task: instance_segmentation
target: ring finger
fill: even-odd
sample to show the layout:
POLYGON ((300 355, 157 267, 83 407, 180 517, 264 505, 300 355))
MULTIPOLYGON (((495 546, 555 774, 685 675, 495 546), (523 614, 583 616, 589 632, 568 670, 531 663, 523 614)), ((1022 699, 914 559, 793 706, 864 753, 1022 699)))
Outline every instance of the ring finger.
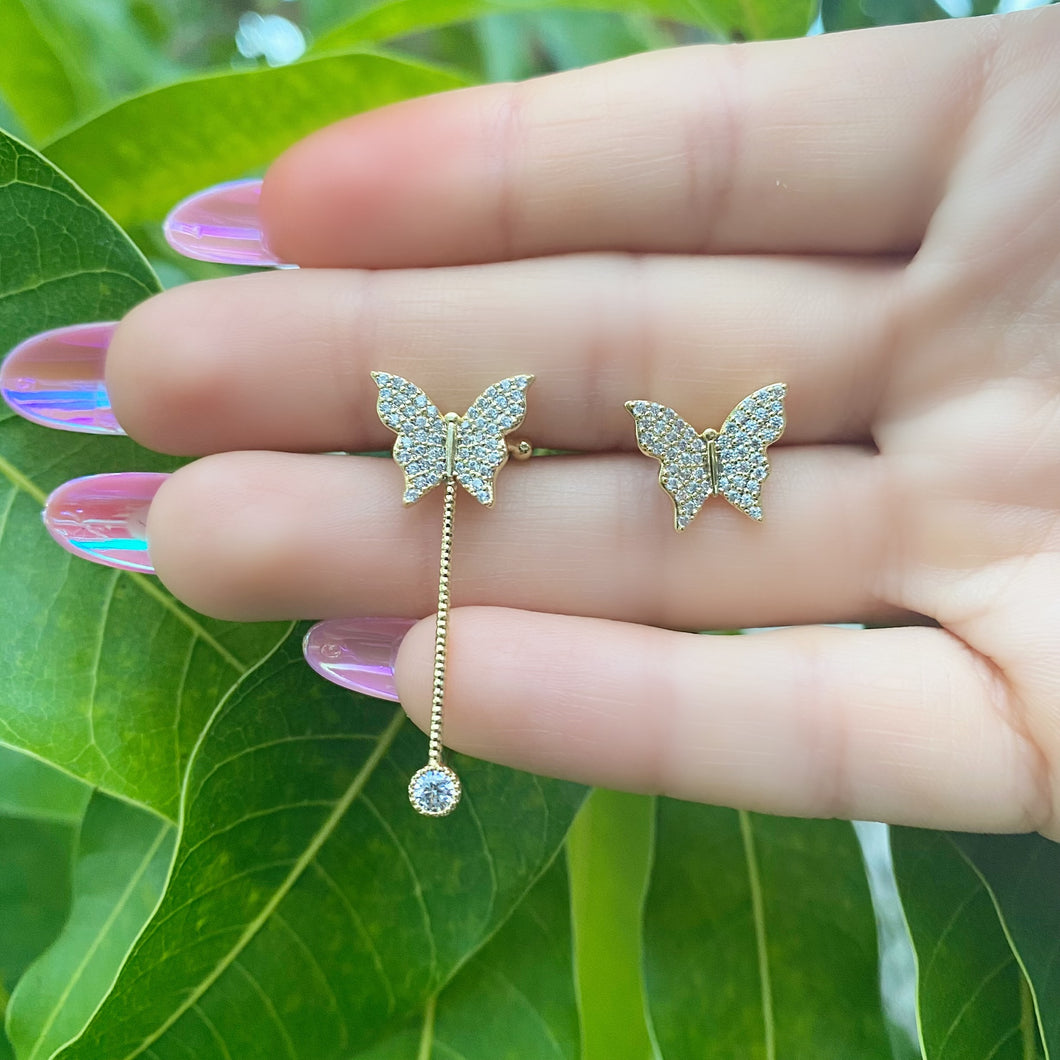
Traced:
MULTIPOLYGON (((884 458, 853 446, 789 447, 772 455, 774 470, 763 493, 764 521, 758 525, 720 500, 711 498, 684 534, 674 533, 671 502, 658 487, 655 465, 639 455, 540 458, 502 472, 496 509, 487 512, 465 495, 457 501, 454 564, 459 604, 492 604, 638 621, 688 629, 908 617, 876 597, 891 517, 884 458)), ((154 567, 175 594, 207 614, 243 619, 427 614, 434 609, 441 511, 436 492, 409 509, 400 506, 401 472, 388 460, 359 457, 233 452, 205 458, 171 475, 152 501, 146 527, 154 567)), ((86 505, 60 493, 49 510, 53 522, 64 505, 82 513, 86 505)))

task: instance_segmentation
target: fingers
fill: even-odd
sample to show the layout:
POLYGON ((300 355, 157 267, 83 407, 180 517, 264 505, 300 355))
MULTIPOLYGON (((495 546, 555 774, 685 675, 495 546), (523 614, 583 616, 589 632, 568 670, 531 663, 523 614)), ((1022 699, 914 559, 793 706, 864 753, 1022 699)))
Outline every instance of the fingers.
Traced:
MULTIPOLYGON (((671 499, 657 486, 657 464, 640 455, 539 458, 505 468, 497 479, 497 505, 488 511, 464 494, 457 500, 453 575, 458 604, 485 603, 612 617, 696 629, 802 622, 906 617, 874 597, 891 518, 882 460, 847 447, 789 448, 772 454, 773 471, 763 490, 764 523, 756 524, 718 498, 710 499, 685 533, 674 533, 671 499)), ((152 501, 148 523, 151 558, 159 575, 178 596, 205 613, 235 619, 372 615, 421 616, 435 609, 442 500, 436 491, 408 509, 401 507, 401 471, 388 459, 235 452, 206 458, 171 475, 152 501)))
POLYGON ((721 422, 737 401, 766 383, 789 383, 787 442, 864 439, 878 393, 901 275, 894 266, 783 259, 634 258, 598 254, 466 268, 381 273, 321 271, 262 274, 180 287, 141 305, 118 327, 107 357, 107 385, 119 421, 139 442, 164 451, 193 454, 239 449, 352 450, 389 447, 394 438, 377 419, 371 369, 394 371, 422 385, 443 410, 463 411, 486 386, 515 372, 535 373, 524 432, 539 446, 580 449, 633 448, 633 431, 623 402, 642 397, 672 405, 701 430, 721 422))
MULTIPOLYGON (((931 628, 850 631, 817 627, 731 637, 698 636, 592 619, 468 607, 451 615, 445 741, 456 750, 532 771, 594 784, 783 814, 867 819, 939 828, 1000 831, 1049 830, 1054 816, 1040 754, 1006 722, 1006 691, 992 668, 948 632, 931 628)), ((418 724, 425 725, 430 711, 434 624, 428 619, 410 630, 398 653, 396 675, 401 700, 418 724)))
POLYGON ((492 85, 415 100, 340 122, 295 145, 271 167, 261 203, 270 246, 285 260, 305 265, 382 267, 457 264, 586 250, 837 253, 904 252, 917 246, 941 193, 949 163, 975 105, 994 26, 979 19, 776 42, 689 48, 653 53, 516 85, 492 85))

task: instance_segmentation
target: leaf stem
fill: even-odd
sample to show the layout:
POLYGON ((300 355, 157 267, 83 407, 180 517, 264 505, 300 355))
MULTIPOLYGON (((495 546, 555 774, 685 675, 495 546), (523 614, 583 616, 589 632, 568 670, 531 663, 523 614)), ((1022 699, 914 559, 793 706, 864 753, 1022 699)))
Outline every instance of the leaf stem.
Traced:
POLYGON ((1038 1037, 1033 999, 1028 981, 1021 968, 1020 981, 1020 1029, 1023 1048, 1023 1060, 1039 1060, 1040 1056, 1038 1049, 1038 1037))
POLYGON ((761 989, 765 1060, 776 1060, 776 1048, 772 991, 762 889, 752 827, 749 812, 741 810, 739 814, 740 829, 746 858, 755 933, 758 966, 761 989))
POLYGON ((25 492, 43 507, 47 499, 47 494, 37 486, 12 464, 0 455, 0 473, 5 477, 17 488, 25 492))
POLYGON ((434 1028, 437 998, 436 994, 429 997, 424 1007, 424 1015, 423 1026, 416 1060, 430 1060, 433 1049, 434 1037, 434 1028))

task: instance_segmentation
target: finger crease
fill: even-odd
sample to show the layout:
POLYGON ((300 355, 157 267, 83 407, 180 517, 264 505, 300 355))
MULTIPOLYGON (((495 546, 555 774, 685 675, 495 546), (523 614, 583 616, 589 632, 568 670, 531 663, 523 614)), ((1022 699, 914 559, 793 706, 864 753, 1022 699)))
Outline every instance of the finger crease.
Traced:
POLYGON ((706 90, 695 95, 696 102, 685 112, 684 129, 688 216, 701 226, 697 245, 701 253, 713 247, 719 223, 729 212, 743 150, 743 120, 745 113, 743 81, 744 51, 739 45, 720 45, 706 52, 709 64, 706 90))
POLYGON ((499 93, 500 101, 496 118, 496 136, 486 139, 498 144, 498 153, 494 160, 497 184, 495 215, 498 244, 498 256, 504 260, 511 260, 515 254, 519 207, 519 187, 516 160, 526 135, 523 123, 524 101, 523 96, 524 88, 519 82, 505 86, 506 90, 499 93))
POLYGON ((982 670, 987 702, 998 717, 1020 740, 1026 748, 1029 767, 1029 795, 1025 808, 1027 827, 1053 835, 1056 823, 1052 768, 1049 757, 1028 721, 1028 712, 1022 699, 1013 688, 1001 669, 994 661, 964 644, 966 649, 978 662, 982 670))

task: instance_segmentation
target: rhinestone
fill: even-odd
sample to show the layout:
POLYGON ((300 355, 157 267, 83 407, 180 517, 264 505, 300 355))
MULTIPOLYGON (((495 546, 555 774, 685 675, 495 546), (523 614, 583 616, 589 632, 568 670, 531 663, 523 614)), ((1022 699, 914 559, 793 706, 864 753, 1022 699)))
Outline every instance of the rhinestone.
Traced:
POLYGON ((408 791, 411 804, 420 814, 437 817, 444 816, 452 812, 459 802, 461 794, 460 782, 455 772, 443 765, 428 765, 417 771, 410 780, 408 791))

